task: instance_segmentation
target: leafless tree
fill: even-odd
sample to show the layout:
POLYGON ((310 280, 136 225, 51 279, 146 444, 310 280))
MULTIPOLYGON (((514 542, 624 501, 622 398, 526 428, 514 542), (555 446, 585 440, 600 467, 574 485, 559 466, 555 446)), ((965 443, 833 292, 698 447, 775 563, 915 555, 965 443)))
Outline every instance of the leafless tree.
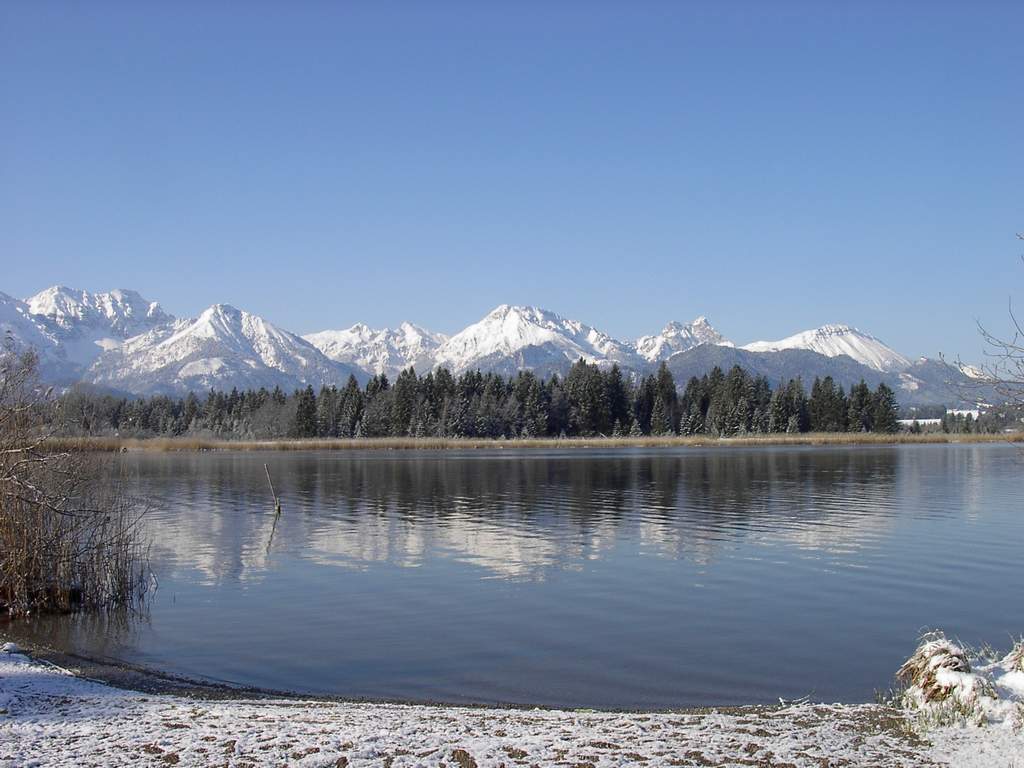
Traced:
MULTIPOLYGON (((1024 328, 1016 315, 1011 298, 1008 308, 1010 326, 1007 333, 994 333, 979 321, 977 326, 986 346, 984 362, 977 366, 971 366, 958 359, 957 366, 963 373, 979 387, 986 387, 1004 402, 1016 406, 1024 406, 1024 328)), ((1024 241, 1024 234, 1017 233, 1017 238, 1024 241)))

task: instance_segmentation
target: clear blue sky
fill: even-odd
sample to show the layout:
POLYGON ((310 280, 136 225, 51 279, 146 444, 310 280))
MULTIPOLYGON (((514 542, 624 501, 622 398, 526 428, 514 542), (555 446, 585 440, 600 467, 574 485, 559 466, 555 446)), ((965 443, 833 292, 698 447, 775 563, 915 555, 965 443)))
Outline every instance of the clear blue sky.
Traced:
POLYGON ((626 339, 702 313, 737 342, 779 337, 828 322, 849 322, 909 354, 980 354, 974 318, 1001 328, 1011 293, 1024 305, 1024 245, 1013 236, 1024 227, 1024 4, 1019 2, 675 3, 245 3, 146 3, 10 2, 0 5, 0 291, 23 297, 55 282, 93 290, 130 286, 184 317, 220 300, 246 308, 298 332, 409 319, 451 333, 503 302, 542 305, 626 339))

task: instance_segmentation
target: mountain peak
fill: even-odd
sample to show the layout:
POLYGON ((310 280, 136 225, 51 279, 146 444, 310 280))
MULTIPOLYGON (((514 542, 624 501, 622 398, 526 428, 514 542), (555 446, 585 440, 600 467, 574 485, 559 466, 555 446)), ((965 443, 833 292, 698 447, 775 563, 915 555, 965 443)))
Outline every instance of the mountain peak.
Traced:
POLYGON ((886 345, 879 339, 852 326, 843 324, 827 324, 817 328, 802 332, 778 341, 760 341, 745 345, 744 349, 757 352, 772 352, 787 349, 806 349, 830 357, 846 355, 860 363, 879 371, 887 372, 904 370, 912 365, 911 361, 886 345))
POLYGON ((514 370, 529 369, 542 372, 563 368, 567 361, 572 362, 581 359, 610 366, 613 362, 633 369, 639 362, 631 347, 582 322, 565 318, 553 312, 536 307, 504 304, 498 306, 478 322, 469 326, 443 343, 437 350, 436 365, 448 368, 457 373, 472 369, 493 370, 511 374, 514 370))
POLYGON ((702 344, 710 344, 732 346, 709 322, 705 316, 699 316, 688 324, 670 320, 659 334, 641 337, 634 342, 638 352, 646 361, 653 363, 666 360, 674 354, 686 351, 702 344))
POLYGON ((360 322, 345 330, 325 330, 302 337, 333 361, 357 365, 364 370, 377 374, 384 373, 393 378, 400 371, 411 366, 420 371, 429 370, 433 364, 433 355, 438 346, 448 338, 444 335, 431 332, 406 320, 396 329, 387 328, 376 330, 360 322))
POLYGON ((174 318, 165 313, 158 303, 146 300, 135 290, 120 288, 104 293, 94 293, 61 285, 54 285, 25 300, 30 312, 48 318, 59 326, 66 328, 84 322, 94 325, 109 325, 120 336, 125 337, 147 330, 155 324, 169 322, 174 318))
POLYGON ((501 319, 513 317, 532 322, 559 321, 563 319, 556 313, 536 306, 526 305, 502 304, 496 307, 487 314, 484 319, 490 318, 501 319))
POLYGON ((86 381, 140 393, 172 392, 181 393, 191 390, 273 387, 279 386, 287 390, 305 386, 343 383, 350 373, 363 374, 351 366, 331 361, 309 342, 255 315, 225 303, 210 305, 195 319, 182 320, 128 340, 118 347, 103 354, 87 371, 86 381))
POLYGON ((217 317, 222 316, 235 318, 240 317, 243 313, 242 311, 230 304, 224 303, 216 303, 209 307, 200 314, 200 318, 211 317, 217 317))

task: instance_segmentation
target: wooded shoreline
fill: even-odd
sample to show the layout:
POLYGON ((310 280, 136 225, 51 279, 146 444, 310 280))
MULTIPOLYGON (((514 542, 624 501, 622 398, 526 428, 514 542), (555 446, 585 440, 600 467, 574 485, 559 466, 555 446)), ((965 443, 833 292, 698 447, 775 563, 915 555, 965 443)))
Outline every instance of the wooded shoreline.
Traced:
POLYGON ((826 433, 768 434, 721 438, 707 435, 679 436, 537 438, 502 439, 484 438, 328 438, 257 440, 225 440, 213 438, 178 437, 174 438, 54 437, 46 442, 50 450, 69 451, 130 452, 137 451, 163 452, 216 451, 425 450, 532 449, 577 449, 707 447, 724 448, 780 445, 785 446, 897 445, 910 444, 1024 443, 1024 432, 987 434, 951 434, 937 432, 923 434, 901 433, 826 433))

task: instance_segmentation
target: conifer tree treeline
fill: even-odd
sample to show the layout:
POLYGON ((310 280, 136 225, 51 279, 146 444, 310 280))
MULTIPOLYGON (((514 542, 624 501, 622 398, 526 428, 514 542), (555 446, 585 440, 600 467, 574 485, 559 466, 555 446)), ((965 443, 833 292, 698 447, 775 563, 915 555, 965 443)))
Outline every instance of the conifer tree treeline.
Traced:
POLYGON ((383 374, 374 377, 362 388, 352 376, 344 387, 304 388, 289 395, 280 390, 210 391, 203 400, 192 393, 181 399, 159 396, 131 400, 73 390, 62 397, 58 428, 66 434, 149 436, 206 435, 229 439, 404 437, 505 438, 559 436, 694 435, 729 436, 774 433, 869 431, 897 432, 898 408, 893 390, 883 383, 873 391, 862 381, 847 393, 829 377, 814 380, 809 396, 799 378, 772 387, 765 377, 753 377, 737 365, 726 373, 717 367, 701 378, 691 378, 680 392, 665 364, 654 374, 632 382, 616 365, 607 371, 580 359, 565 376, 543 380, 526 370, 509 379, 492 373, 469 372, 455 378, 445 368, 419 376, 412 368, 402 371, 393 383, 383 374))

